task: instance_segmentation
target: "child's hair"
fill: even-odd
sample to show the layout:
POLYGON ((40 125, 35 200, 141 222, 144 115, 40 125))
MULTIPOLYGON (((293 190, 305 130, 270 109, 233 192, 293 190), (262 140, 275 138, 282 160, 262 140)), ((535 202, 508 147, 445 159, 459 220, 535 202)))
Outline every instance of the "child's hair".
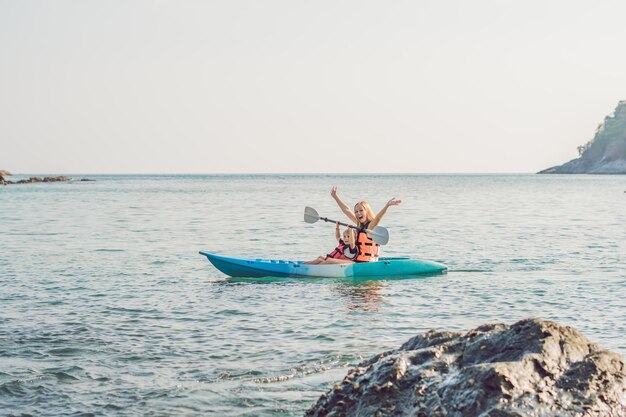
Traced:
POLYGON ((366 223, 371 222, 375 217, 374 212, 366 201, 360 201, 354 205, 354 211, 356 212, 358 206, 362 206, 364 208, 366 216, 366 223))
MULTIPOLYGON (((356 235, 354 229, 350 228, 348 228, 344 231, 347 233, 348 233, 352 241, 356 244, 356 235)), ((350 244, 350 241, 346 242, 344 243, 346 244, 350 244)))

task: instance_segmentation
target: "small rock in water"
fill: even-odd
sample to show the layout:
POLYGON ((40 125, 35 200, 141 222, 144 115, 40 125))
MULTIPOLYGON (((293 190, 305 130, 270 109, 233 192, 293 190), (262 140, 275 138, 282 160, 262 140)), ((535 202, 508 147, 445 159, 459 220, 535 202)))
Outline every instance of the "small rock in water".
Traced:
POLYGON ((42 181, 45 182, 51 182, 70 181, 71 179, 71 178, 64 176, 59 176, 57 177, 44 177, 42 181))
POLYGON ((432 416, 469 417, 488 416, 511 417, 535 416, 544 417, 601 417, 605 416, 626 417, 626 365, 621 357, 592 343, 575 329, 539 319, 526 319, 509 326, 502 324, 485 324, 465 334, 460 333, 433 331, 412 338, 399 348, 376 356, 350 371, 349 377, 327 394, 323 394, 314 406, 307 411, 306 416, 432 416))

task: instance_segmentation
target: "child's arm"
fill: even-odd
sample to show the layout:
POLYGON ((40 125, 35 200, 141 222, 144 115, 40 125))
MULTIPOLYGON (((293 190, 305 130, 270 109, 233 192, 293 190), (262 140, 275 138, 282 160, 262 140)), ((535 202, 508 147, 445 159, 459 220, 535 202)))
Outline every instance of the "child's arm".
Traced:
POLYGON ((335 234, 337 242, 338 241, 341 239, 340 233, 340 229, 338 221, 336 224, 335 234))

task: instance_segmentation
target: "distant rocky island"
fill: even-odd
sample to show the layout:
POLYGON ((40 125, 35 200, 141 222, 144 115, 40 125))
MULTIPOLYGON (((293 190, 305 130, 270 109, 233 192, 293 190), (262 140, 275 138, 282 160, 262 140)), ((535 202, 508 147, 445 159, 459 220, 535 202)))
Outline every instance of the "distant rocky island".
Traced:
MULTIPOLYGON (((0 170, 0 185, 19 184, 38 183, 43 182, 41 183, 59 182, 70 181, 73 179, 67 176, 45 177, 32 177, 15 181, 6 180, 4 177, 13 175, 9 172, 4 170, 0 170)), ((84 178, 79 181, 94 181, 96 180, 86 179, 84 178)))
POLYGON ((622 100, 612 114, 606 117, 603 122, 597 128, 594 137, 587 143, 578 147, 579 157, 562 165, 556 166, 540 171, 539 174, 626 174, 626 100, 622 100))

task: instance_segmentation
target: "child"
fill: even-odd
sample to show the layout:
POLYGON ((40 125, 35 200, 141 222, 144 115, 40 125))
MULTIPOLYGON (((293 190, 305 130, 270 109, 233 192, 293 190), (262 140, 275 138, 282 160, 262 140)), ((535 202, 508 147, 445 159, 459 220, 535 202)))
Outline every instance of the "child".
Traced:
POLYGON ((335 234, 339 244, 331 253, 325 256, 320 256, 315 260, 302 263, 307 264, 330 264, 349 263, 353 263, 355 258, 358 256, 358 249, 356 246, 356 235, 353 229, 351 228, 344 230, 342 240, 340 236, 339 222, 336 226, 335 234))

